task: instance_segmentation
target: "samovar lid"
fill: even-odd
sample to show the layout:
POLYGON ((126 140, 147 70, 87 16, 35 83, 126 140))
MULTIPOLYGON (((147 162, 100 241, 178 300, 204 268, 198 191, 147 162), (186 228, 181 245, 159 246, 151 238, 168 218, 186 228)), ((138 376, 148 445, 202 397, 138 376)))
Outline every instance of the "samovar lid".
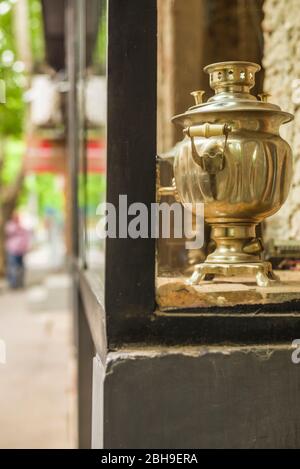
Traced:
POLYGON ((200 122, 204 119, 207 119, 207 114, 211 114, 229 112, 270 112, 281 117, 283 123, 289 122, 293 119, 293 115, 287 112, 282 111, 278 105, 272 104, 267 102, 268 93, 259 94, 260 100, 249 92, 255 84, 255 73, 261 69, 260 65, 251 62, 239 61, 228 61, 226 62, 220 62, 208 65, 204 68, 204 72, 209 73, 209 79, 210 87, 215 91, 215 95, 209 98, 207 102, 201 102, 204 91, 192 92, 195 98, 196 104, 188 109, 185 113, 173 117, 171 121, 186 126, 187 120, 191 118, 200 122))

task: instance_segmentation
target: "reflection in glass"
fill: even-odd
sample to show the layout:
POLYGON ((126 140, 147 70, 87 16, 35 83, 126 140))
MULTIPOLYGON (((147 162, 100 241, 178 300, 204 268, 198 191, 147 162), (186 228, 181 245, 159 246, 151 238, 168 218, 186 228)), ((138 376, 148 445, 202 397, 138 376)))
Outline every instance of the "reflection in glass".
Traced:
POLYGON ((88 268, 102 272, 104 261, 104 241, 97 236, 96 227, 100 217, 97 213, 97 208, 101 202, 105 202, 106 180, 106 1, 96 0, 87 3, 86 34, 87 39, 86 66, 84 93, 85 139, 85 167, 84 178, 85 218, 85 260, 88 268))

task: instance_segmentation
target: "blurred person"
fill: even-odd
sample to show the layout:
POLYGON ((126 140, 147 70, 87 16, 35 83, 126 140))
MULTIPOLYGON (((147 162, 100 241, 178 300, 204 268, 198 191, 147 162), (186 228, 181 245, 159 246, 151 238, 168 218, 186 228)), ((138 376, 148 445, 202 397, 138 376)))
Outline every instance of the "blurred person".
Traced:
POLYGON ((22 288, 24 285, 24 256, 28 250, 29 246, 29 231, 21 225, 20 219, 18 214, 14 213, 11 219, 7 222, 5 227, 6 241, 5 246, 7 257, 7 278, 10 288, 22 288))

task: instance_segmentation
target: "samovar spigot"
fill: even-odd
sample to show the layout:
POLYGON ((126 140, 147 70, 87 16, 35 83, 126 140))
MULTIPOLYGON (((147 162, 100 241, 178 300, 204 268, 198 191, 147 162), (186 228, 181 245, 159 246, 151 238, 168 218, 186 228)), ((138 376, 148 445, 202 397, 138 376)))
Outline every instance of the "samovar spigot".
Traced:
POLYGON ((224 154, 226 146, 228 135, 232 128, 227 124, 213 124, 205 123, 205 124, 187 127, 183 131, 184 135, 187 135, 191 140, 192 156, 195 163, 210 174, 214 174, 223 170, 225 162, 224 154), (206 139, 201 146, 199 150, 197 150, 194 138, 197 137, 203 137, 206 139), (212 137, 219 137, 213 139, 212 137))

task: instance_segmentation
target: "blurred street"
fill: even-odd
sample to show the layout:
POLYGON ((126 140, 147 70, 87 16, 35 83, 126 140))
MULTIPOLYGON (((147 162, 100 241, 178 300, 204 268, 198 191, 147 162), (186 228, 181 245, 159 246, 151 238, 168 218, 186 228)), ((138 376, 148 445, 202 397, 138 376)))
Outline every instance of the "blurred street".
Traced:
POLYGON ((28 302, 28 291, 24 290, 10 291, 3 285, 0 290, 0 339, 6 343, 6 364, 0 364, 0 448, 71 448, 76 446, 75 427, 76 417, 75 413, 76 385, 74 351, 72 340, 71 313, 67 310, 52 309, 39 311, 31 308, 28 302))
POLYGON ((28 0, 0 0, 0 332, 0 448, 77 448, 77 394, 76 357, 77 347, 74 331, 77 327, 76 310, 70 301, 74 285, 68 268, 73 262, 75 244, 82 247, 81 254, 87 269, 103 272, 104 254, 104 241, 98 236, 96 229, 99 219, 97 208, 106 198, 106 88, 106 39, 107 35, 106 2, 97 1, 82 2, 78 25, 86 25, 90 36, 88 48, 83 41, 74 41, 74 52, 68 49, 69 36, 78 2, 28 0), (80 94, 80 121, 84 126, 84 139, 76 144, 84 162, 78 171, 78 186, 73 184, 75 175, 70 169, 70 163, 74 161, 70 136, 79 112, 75 111, 79 102, 71 90, 77 86, 71 79, 71 66, 74 57, 83 58, 80 67, 88 69, 84 79, 84 93, 80 94), (78 214, 79 227, 75 227, 75 209, 78 214), (75 51, 80 46, 84 54, 75 51))

